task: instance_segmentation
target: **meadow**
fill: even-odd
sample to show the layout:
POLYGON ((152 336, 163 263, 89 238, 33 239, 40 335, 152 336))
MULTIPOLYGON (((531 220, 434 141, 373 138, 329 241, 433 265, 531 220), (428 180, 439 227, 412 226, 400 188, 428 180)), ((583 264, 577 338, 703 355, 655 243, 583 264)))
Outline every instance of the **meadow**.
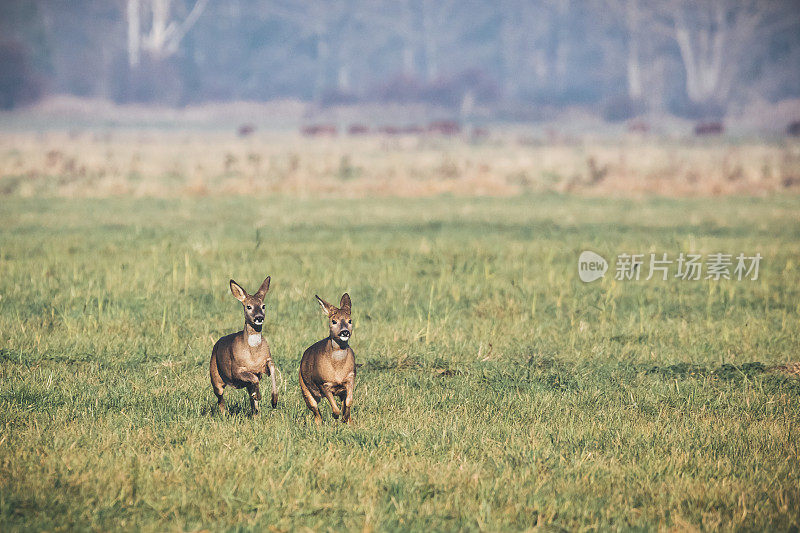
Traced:
POLYGON ((0 527, 4 530, 211 530, 510 531, 543 528, 550 530, 796 530, 800 525, 800 476, 798 446, 800 415, 800 198, 794 195, 692 199, 609 199, 542 192, 502 198, 299 198, 287 196, 227 196, 70 198, 5 196, 0 202, 0 527), (227 288, 231 276, 251 291, 271 274, 265 331, 281 374, 279 406, 251 419, 244 391, 227 391, 230 417, 217 416, 207 373, 210 348, 219 336, 242 327, 242 309, 227 288), (355 330, 352 343, 360 364, 351 426, 334 422, 326 405, 323 426, 315 427, 298 391, 297 366, 303 349, 327 333, 314 293, 336 302, 344 290, 352 295, 355 330), (614 280, 613 269, 601 280, 586 285, 577 278, 577 256, 588 248, 611 260, 619 253, 762 253, 759 280, 614 280))

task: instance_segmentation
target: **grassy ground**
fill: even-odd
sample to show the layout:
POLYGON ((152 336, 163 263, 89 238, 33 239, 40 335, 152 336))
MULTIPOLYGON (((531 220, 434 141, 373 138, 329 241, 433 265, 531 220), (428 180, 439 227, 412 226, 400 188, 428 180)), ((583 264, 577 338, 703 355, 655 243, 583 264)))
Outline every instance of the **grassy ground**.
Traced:
POLYGON ((800 344, 800 199, 794 197, 629 201, 542 195, 506 199, 312 200, 230 198, 61 200, 7 198, 0 203, 0 527, 5 530, 111 529, 438 530, 520 530, 542 524, 571 530, 678 528, 780 530, 800 527, 800 471, 798 467, 799 379, 775 367, 798 359, 800 344), (227 290, 229 276, 253 291, 267 273, 272 276, 266 330, 283 381, 279 407, 250 420, 243 391, 229 391, 230 418, 215 417, 207 365, 213 340, 242 326, 242 309, 227 290), (299 394, 296 372, 302 350, 326 332, 314 294, 336 301, 346 289, 352 296, 356 329, 352 343, 361 366, 351 427, 335 423, 325 408, 325 425, 315 428, 299 394), (578 254, 586 248, 612 259, 618 252, 763 254, 759 281, 641 281, 580 283, 576 268, 578 254))

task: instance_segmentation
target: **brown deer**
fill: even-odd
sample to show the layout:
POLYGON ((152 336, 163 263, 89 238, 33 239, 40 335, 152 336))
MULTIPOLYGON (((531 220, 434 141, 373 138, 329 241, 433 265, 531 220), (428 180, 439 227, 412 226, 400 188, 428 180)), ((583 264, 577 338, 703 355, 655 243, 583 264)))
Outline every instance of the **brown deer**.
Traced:
POLYGON ((428 133, 437 134, 445 136, 451 136, 460 134, 461 130, 461 125, 456 120, 440 120, 431 122, 428 127, 428 133))
POLYGON ((237 131, 237 135, 242 138, 252 136, 256 129, 256 127, 253 123, 244 123, 238 127, 237 131))
POLYGON ((275 369, 268 344, 261 334, 265 316, 264 298, 269 288, 271 277, 267 277, 254 295, 250 295, 237 283, 231 278, 230 283, 231 292, 244 306, 245 325, 243 330, 221 337, 213 347, 210 363, 210 375, 212 387, 217 399, 220 413, 226 413, 226 408, 223 393, 225 387, 229 385, 237 389, 246 388, 249 395, 253 415, 257 415, 259 411, 258 401, 262 398, 259 385, 262 374, 266 373, 271 377, 272 393, 271 404, 274 409, 277 405, 277 391, 275 369))
POLYGON ((724 123, 717 121, 712 121, 708 122, 701 122, 695 125, 694 132, 695 136, 714 136, 721 135, 725 132, 724 123))
POLYGON ((314 414, 314 420, 318 425, 322 421, 318 405, 323 395, 331 405, 333 417, 338 419, 341 413, 344 424, 349 422, 355 384, 356 368, 354 352, 349 344, 353 328, 351 317, 351 300, 346 292, 342 297, 338 308, 315 296, 329 320, 329 336, 306 349, 300 362, 299 381, 303 397, 308 407, 314 414), (343 403, 343 411, 341 411, 333 396, 338 396, 343 403))
POLYGON ((336 125, 330 124, 316 124, 302 127, 301 132, 304 136, 311 137, 336 137, 338 129, 336 125))
POLYGON ((369 127, 363 124, 357 123, 353 123, 348 128, 348 134, 352 136, 365 135, 369 133, 369 127))

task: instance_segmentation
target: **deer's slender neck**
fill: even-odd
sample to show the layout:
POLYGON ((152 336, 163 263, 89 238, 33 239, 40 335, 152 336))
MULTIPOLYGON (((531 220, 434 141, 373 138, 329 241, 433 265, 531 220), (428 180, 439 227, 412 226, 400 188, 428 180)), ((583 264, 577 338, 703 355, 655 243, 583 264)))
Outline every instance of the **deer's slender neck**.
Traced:
POLYGON ((350 343, 346 341, 342 341, 332 335, 329 337, 331 349, 334 351, 341 350, 346 350, 349 344, 350 343))
POLYGON ((256 330, 253 326, 246 322, 245 327, 243 331, 244 336, 249 345, 253 347, 259 345, 261 342, 262 337, 262 333, 260 330, 256 330))
POLYGON ((244 331, 246 335, 255 334, 259 334, 261 333, 261 329, 257 330, 250 324, 246 322, 245 325, 244 331))

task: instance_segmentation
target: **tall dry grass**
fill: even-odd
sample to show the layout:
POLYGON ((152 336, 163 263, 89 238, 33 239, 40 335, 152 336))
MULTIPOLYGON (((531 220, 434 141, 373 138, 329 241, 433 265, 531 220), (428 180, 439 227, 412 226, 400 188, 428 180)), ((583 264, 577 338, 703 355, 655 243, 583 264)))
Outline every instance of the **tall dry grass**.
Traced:
POLYGON ((86 131, 0 134, 0 195, 83 197, 137 196, 146 197, 222 194, 367 197, 371 196, 425 196, 449 193, 460 195, 512 195, 530 192, 551 191, 606 195, 650 194, 683 196, 740 194, 757 195, 800 190, 800 142, 790 139, 771 142, 712 139, 670 140, 630 136, 618 139, 543 139, 503 132, 476 142, 465 137, 447 138, 429 136, 308 138, 292 133, 262 133, 239 139, 231 132, 142 130, 86 131))

